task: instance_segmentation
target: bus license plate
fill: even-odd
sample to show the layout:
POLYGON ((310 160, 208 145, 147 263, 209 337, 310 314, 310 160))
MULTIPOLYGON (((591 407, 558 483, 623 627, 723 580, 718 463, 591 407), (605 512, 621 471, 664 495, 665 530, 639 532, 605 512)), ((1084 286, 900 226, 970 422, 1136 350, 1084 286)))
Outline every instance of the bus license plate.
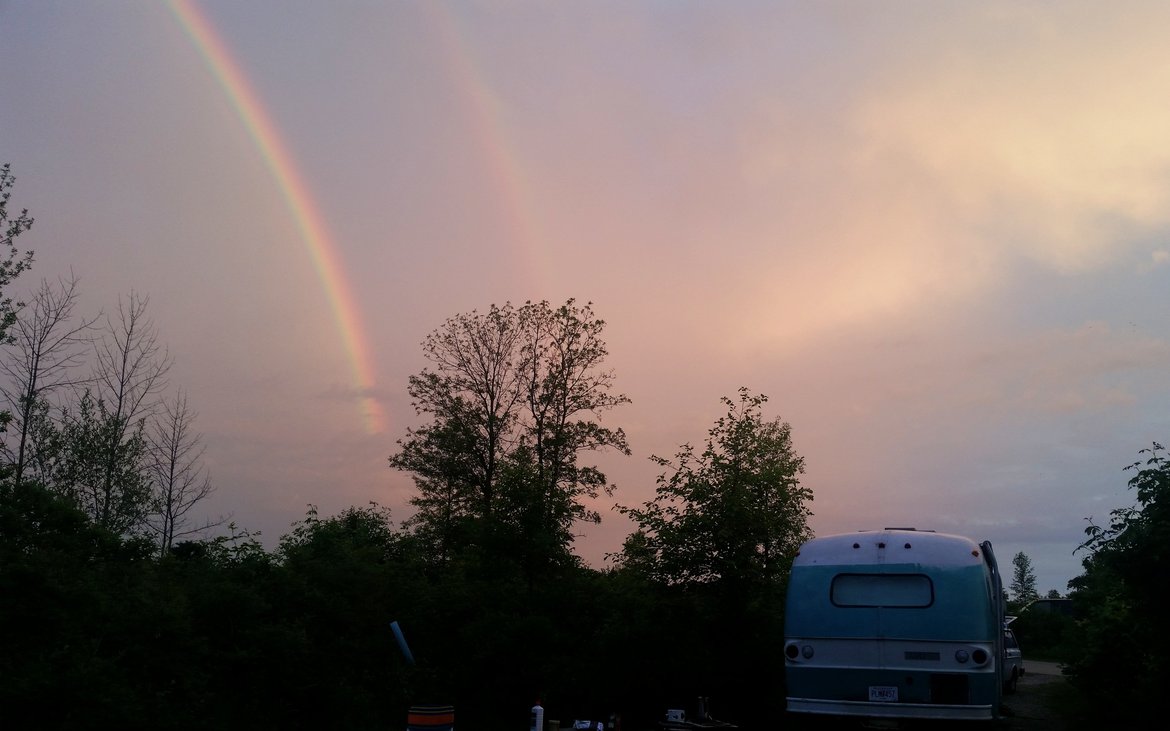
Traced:
POLYGON ((869 701, 874 702, 897 702, 898 698, 898 688, 895 686, 869 686, 869 701))

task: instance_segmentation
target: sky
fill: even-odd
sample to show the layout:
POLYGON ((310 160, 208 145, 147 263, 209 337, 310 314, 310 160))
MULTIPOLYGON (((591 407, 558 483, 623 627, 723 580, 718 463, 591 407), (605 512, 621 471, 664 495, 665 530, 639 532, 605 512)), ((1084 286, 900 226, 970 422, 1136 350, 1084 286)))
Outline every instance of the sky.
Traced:
POLYGON ((1085 526, 1134 501, 1125 470, 1151 442, 1170 440, 1170 133, 1170 5, 1162 2, 604 2, 297 0, 0 0, 0 157, 17 177, 11 207, 28 208, 37 223, 18 243, 37 252, 34 269, 9 288, 14 295, 74 273, 84 313, 112 312, 130 291, 149 297, 149 312, 174 361, 169 387, 187 390, 216 492, 205 507, 274 544, 313 504, 325 515, 374 500, 406 519, 413 481, 386 464, 407 428, 420 424, 406 393, 407 379, 427 366, 419 344, 448 317, 508 301, 593 302, 619 389, 632 401, 602 417, 627 432, 633 455, 596 455, 618 492, 596 502, 603 524, 579 527, 578 553, 599 568, 633 528, 613 507, 650 500, 659 469, 649 458, 699 444, 741 385, 770 397, 764 415, 791 423, 817 535, 903 525, 992 540, 1002 564, 1025 551, 1044 593, 1080 574, 1085 526))

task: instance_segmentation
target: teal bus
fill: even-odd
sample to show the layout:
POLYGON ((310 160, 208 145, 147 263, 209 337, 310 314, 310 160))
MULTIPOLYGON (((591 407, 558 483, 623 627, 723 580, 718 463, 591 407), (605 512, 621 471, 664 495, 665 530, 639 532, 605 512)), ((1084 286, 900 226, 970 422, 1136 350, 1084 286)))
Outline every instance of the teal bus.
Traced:
POLYGON ((1003 690, 1004 608, 1002 581, 990 542, 978 543, 960 536, 902 527, 814 538, 803 545, 794 562, 787 590, 784 645, 787 710, 794 713, 893 719, 991 720, 999 717, 1003 690))

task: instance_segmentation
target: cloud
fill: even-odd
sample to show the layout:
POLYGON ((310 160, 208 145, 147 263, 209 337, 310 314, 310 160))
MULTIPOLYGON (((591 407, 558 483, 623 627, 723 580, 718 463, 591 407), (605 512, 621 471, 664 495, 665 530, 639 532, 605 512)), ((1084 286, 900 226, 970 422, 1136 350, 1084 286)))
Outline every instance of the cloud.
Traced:
POLYGON ((960 222, 982 233, 980 245, 1007 248, 1063 273, 1097 268, 1125 251, 1118 234, 1160 228, 1170 223, 1170 183, 1164 173, 1170 162, 1170 107, 1163 99, 1170 51, 1158 34, 1167 21, 1165 6, 1154 5, 1123 14, 1100 9, 1100 16, 1076 7, 1010 15, 977 12, 948 27, 945 49, 930 40, 920 42, 920 51, 879 85, 861 107, 857 120, 881 164, 905 167, 923 177, 942 194, 960 222))
MULTIPOLYGON (((1089 6, 1045 6, 1043 11, 1007 5, 951 6, 915 19, 876 19, 866 33, 841 20, 838 34, 860 42, 833 46, 839 54, 807 72, 824 87, 815 93, 769 78, 780 91, 731 100, 735 105, 730 167, 721 168, 719 204, 735 212, 720 220, 728 249, 749 252, 754 261, 720 295, 726 309, 741 314, 723 333, 732 347, 798 353, 830 332, 866 333, 905 320, 927 322, 995 298, 1018 274, 1021 263, 1061 275, 1081 275, 1130 259, 1170 222, 1170 136, 1170 108, 1156 91, 1165 87, 1170 51, 1157 33, 1170 19, 1162 5, 1134 6, 1125 15, 1089 6)), ((1165 252, 1153 256, 1149 269, 1164 264, 1165 252)), ((693 185, 710 182, 705 173, 693 185)))
POLYGON ((1138 270, 1142 273, 1148 273, 1165 265, 1170 264, 1170 249, 1159 249, 1151 252, 1149 261, 1141 265, 1138 270))
POLYGON ((953 343, 943 346, 937 368, 913 372, 906 377, 916 385, 915 393, 946 397, 935 405, 942 410, 958 409, 971 415, 982 414, 1015 422, 1024 417, 1030 420, 1125 413, 1154 391, 1157 375, 1170 367, 1170 342, 1128 327, 1118 328, 1103 320, 1093 320, 1074 326, 1005 334, 973 344, 953 343))

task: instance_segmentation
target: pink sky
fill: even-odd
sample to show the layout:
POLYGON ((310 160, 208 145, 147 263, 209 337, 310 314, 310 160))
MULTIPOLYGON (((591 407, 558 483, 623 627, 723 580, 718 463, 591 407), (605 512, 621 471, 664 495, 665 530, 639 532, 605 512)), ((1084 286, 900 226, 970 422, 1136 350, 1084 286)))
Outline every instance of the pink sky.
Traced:
MULTIPOLYGON (((629 433, 633 457, 600 456, 625 505, 650 498, 657 470, 647 457, 701 441, 739 385, 770 396, 767 415, 788 420, 806 465, 817 533, 909 524, 992 539, 1003 561, 1021 549, 1033 559, 1041 590, 1066 588, 1086 519, 1131 502, 1122 468, 1153 440, 1170 440, 1170 77, 1170 7, 1163 3, 867 2, 782 3, 570 2, 382 3, 206 0, 187 3, 0 2, 0 156, 18 176, 14 200, 38 219, 21 243, 38 251, 35 270, 14 291, 75 271, 88 313, 110 308, 130 289, 150 295, 152 314, 176 361, 171 384, 189 390, 218 492, 209 507, 274 542, 311 502, 326 514, 374 499, 406 518, 412 482, 385 465, 397 439, 416 421, 404 389, 424 364, 418 343, 448 316, 508 300, 590 301, 603 319, 619 389, 634 401, 605 418, 629 433), (199 16, 224 55, 219 58, 188 31, 199 16)), ((584 528, 578 550, 597 566, 631 528, 601 500, 602 526, 584 528)))

